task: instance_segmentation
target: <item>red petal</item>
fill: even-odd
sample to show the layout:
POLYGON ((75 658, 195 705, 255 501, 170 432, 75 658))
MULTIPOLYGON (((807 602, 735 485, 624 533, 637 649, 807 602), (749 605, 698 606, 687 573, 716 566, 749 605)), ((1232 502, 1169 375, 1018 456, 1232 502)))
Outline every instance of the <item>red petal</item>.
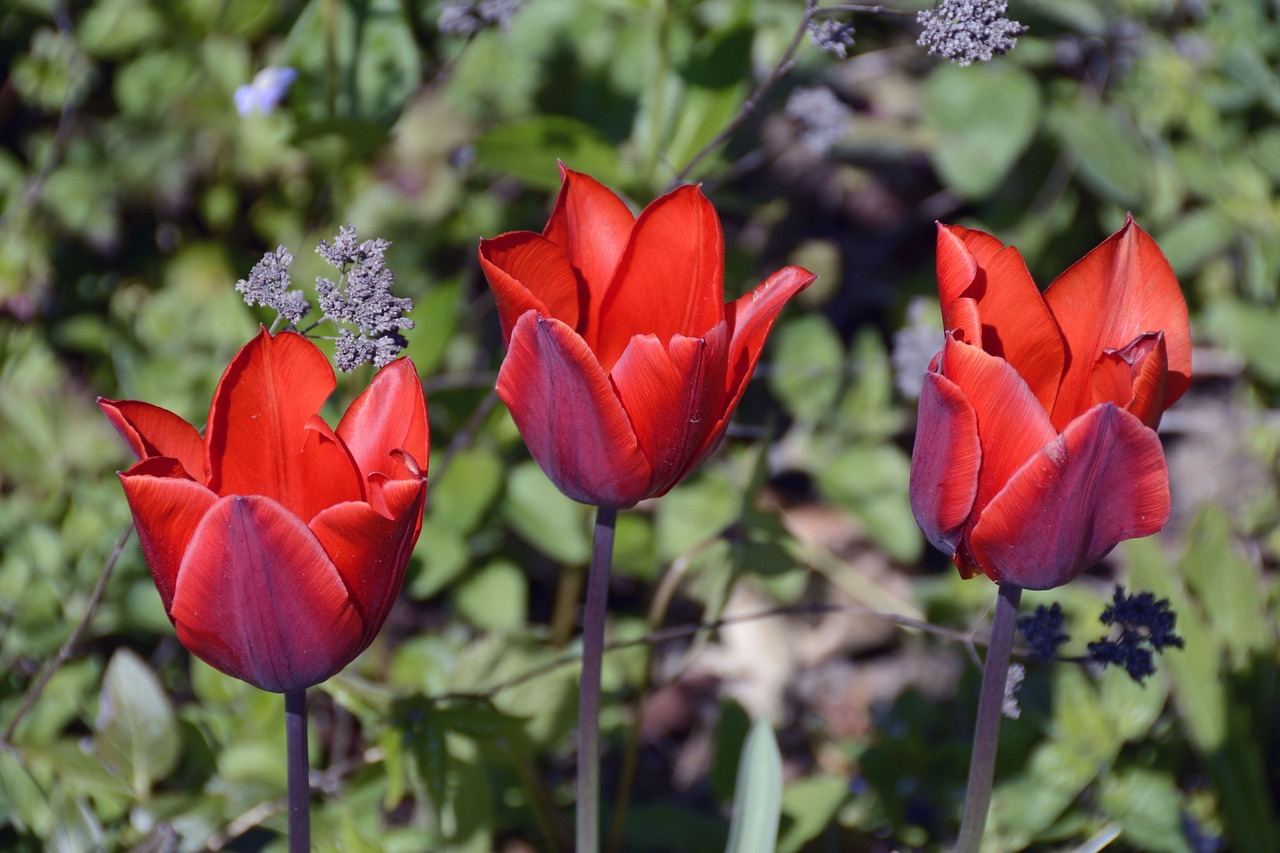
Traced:
POLYGON ((909 494, 913 514, 926 537, 936 548, 951 556, 955 553, 961 531, 972 510, 976 496, 982 456, 978 428, 978 420, 974 408, 957 385, 939 373, 930 372, 925 375, 919 406, 918 421, 912 459, 909 494))
POLYGON ((1167 356, 1162 333, 1153 333, 1140 336, 1122 349, 1106 351, 1095 366, 1090 378, 1090 397, 1095 402, 1112 402, 1126 409, 1152 428, 1157 427, 1165 407, 1164 402, 1167 385, 1168 369, 1167 356))
POLYGON ((177 460, 189 476, 201 482, 206 481, 204 442, 197 430, 181 418, 165 409, 144 402, 132 401, 116 401, 98 397, 98 404, 117 431, 128 443, 137 458, 169 457, 177 460))
POLYGON ((1026 461, 1056 435, 1043 408, 1022 379, 1006 362, 970 345, 948 338, 944 347, 941 373, 955 384, 972 406, 976 415, 981 452, 981 467, 971 520, 976 521, 984 511, 984 507, 1026 461))
MULTIPOLYGON (((622 200, 611 191, 588 175, 567 169, 561 164, 562 185, 550 218, 543 232, 544 236, 561 247, 577 274, 584 297, 595 313, 592 319, 598 319, 599 304, 609 286, 635 223, 635 218, 622 200)), ((588 322, 587 329, 579 328, 579 332, 588 331, 591 326, 588 322)), ((553 314, 557 318, 569 322, 566 318, 553 314)))
POLYGON ((181 563, 189 542, 201 520, 217 499, 216 495, 204 486, 188 478, 172 458, 155 458, 141 462, 119 476, 135 520, 142 551, 166 610, 170 610, 181 563))
POLYGON ((360 649, 367 647, 382 625, 401 587, 406 567, 418 537, 426 491, 426 480, 395 480, 386 482, 381 491, 384 504, 392 513, 391 517, 384 516, 365 503, 346 503, 329 508, 316 516, 309 526, 342 577, 360 614, 365 629, 360 649))
POLYGON ((1044 447, 1011 479, 1007 487, 991 501, 969 539, 976 560, 993 579, 1032 589, 1048 589, 1067 583, 1105 556, 1119 541, 1154 534, 1167 523, 1171 508, 1167 469, 1158 436, 1134 416, 1107 402, 1094 407, 1068 425, 1064 433, 1044 447))
POLYGON ((205 515, 189 545, 179 575, 170 613, 182 644, 208 664, 267 691, 286 692, 307 688, 335 674, 360 652, 364 628, 346 586, 316 538, 298 518, 270 498, 233 496, 220 499, 205 515))
POLYGON ((598 325, 593 348, 607 374, 635 335, 654 334, 665 345, 677 334, 699 338, 723 319, 723 243, 719 221, 713 207, 696 186, 683 186, 654 201, 640 214, 607 292, 601 302, 599 315, 593 313, 588 327, 598 325))
POLYGON ((947 311, 944 320, 945 329, 952 338, 982 349, 982 328, 977 303, 973 298, 962 297, 955 300, 947 311))
POLYGON ((938 247, 940 292, 945 316, 949 314, 950 303, 962 296, 974 299, 982 322, 982 347, 991 354, 1005 359, 1024 379, 1047 411, 1052 411, 1065 364, 1065 351, 1061 333, 1032 278, 1018 250, 983 232, 960 227, 939 225, 938 247), (970 253, 974 268, 970 283, 957 291, 967 269, 957 257, 963 248, 970 253))
POLYGON ((710 433, 722 419, 728 337, 726 324, 720 323, 703 338, 674 337, 666 347, 653 335, 635 337, 609 376, 630 420, 640 447, 652 469, 648 491, 652 497, 663 494, 676 484, 703 450, 716 439, 710 433))
POLYGON ((367 496, 363 478, 347 447, 319 415, 313 415, 306 426, 306 439, 297 463, 302 486, 296 492, 295 506, 290 508, 302 521, 307 522, 320 510, 348 501, 364 501, 367 496))
MULTIPOLYGON (((316 476, 301 463, 305 443, 316 439, 306 428, 336 385, 332 369, 321 351, 299 335, 285 332, 273 338, 264 330, 236 355, 221 379, 210 410, 206 447, 210 472, 210 488, 220 495, 261 495, 273 498, 304 518, 313 498, 308 495, 316 476)), ((326 454, 327 462, 339 467, 325 470, 345 482, 350 472, 341 470, 339 456, 326 454)))
POLYGON ((506 403, 534 459, 563 493, 584 503, 625 508, 645 498, 652 471, 641 450, 629 420, 608 379, 585 342, 564 323, 528 312, 516 324, 497 382, 498 393, 506 403))
POLYGON ((427 471, 429 450, 429 432, 427 412, 421 384, 412 360, 406 358, 396 360, 378 372, 369 386, 349 407, 338 425, 337 434, 344 442, 362 475, 379 472, 403 479, 417 476, 391 453, 396 450, 404 450, 416 461, 420 472, 427 471))
POLYGON ((516 321, 531 308, 541 315, 558 319, 576 330, 583 326, 587 315, 588 293, 579 283, 564 249, 541 235, 530 232, 510 232, 489 240, 482 240, 479 249, 480 264, 494 294, 504 337, 504 344, 508 342, 516 321))
POLYGON ((817 278, 816 274, 796 266, 787 266, 775 272, 753 290, 725 306, 725 321, 730 337, 724 413, 716 427, 715 434, 722 432, 753 374, 768 335, 780 311, 792 297, 807 287, 817 278))
POLYGON ((1068 365, 1057 403, 1053 410, 1053 421, 1060 428, 1092 405, 1090 377, 1095 364, 1105 350, 1123 348, 1140 334, 1164 331, 1169 373, 1163 406, 1170 406, 1190 387, 1191 347, 1187 307, 1175 276, 1157 245, 1130 217, 1122 228, 1061 275, 1045 292, 1045 300, 1062 330, 1068 350, 1068 365))

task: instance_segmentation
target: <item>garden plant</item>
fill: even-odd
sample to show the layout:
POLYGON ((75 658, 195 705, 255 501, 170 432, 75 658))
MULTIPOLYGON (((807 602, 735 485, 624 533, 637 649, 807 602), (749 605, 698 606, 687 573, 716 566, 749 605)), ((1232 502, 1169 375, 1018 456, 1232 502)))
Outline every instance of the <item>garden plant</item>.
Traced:
POLYGON ((20 851, 348 851, 782 853, 925 851, 1266 851, 1280 849, 1280 584, 1280 9, 1262 0, 907 0, 879 5, 790 0, 15 0, 0 10, 0 565, 0 849, 20 851))

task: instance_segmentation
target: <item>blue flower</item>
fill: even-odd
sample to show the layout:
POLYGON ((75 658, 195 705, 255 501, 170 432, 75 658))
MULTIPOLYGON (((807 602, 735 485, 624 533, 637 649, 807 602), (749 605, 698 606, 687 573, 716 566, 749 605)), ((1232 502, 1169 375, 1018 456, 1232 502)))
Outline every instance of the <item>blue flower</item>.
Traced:
POLYGON ((270 114, 284 97, 299 74, 294 68, 272 66, 260 70, 251 83, 239 87, 234 94, 235 105, 240 115, 245 116, 255 112, 265 115, 270 114))

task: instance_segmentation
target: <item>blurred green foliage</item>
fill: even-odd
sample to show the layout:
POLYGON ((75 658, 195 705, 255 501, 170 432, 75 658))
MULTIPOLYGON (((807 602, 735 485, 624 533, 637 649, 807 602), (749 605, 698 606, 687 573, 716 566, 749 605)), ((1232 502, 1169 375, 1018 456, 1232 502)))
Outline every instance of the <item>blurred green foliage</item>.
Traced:
MULTIPOLYGON (((323 272, 309 248, 347 222, 395 243, 388 260, 416 307, 410 349, 428 390, 434 444, 430 504, 400 604, 375 645, 344 673, 312 691, 317 850, 557 850, 571 814, 575 607, 590 549, 590 511, 561 496, 527 457, 509 416, 488 396, 502 350, 490 299, 473 262, 478 237, 541 226, 558 183, 557 158, 623 192, 639 207, 661 193, 730 120, 783 53, 803 15, 801 0, 527 0, 508 23, 467 36, 440 33, 443 3, 384 0, 17 0, 0 8, 0 199, 0 727, 9 723, 80 621, 129 511, 111 472, 129 461, 92 401, 97 394, 157 402, 200 425, 222 366, 269 316, 247 309, 231 287, 267 249, 292 249, 299 283, 323 272), (233 94, 265 66, 295 67, 300 77, 275 112, 239 116, 233 94)), ((701 182, 725 221, 727 294, 738 295, 786 261, 810 265, 824 276, 785 313, 723 449, 671 495, 619 518, 612 636, 620 640, 720 616, 743 589, 778 607, 837 600, 967 629, 993 596, 985 580, 963 581, 922 543, 906 501, 913 403, 896 388, 891 338, 913 299, 933 293, 932 220, 964 221, 1018 245, 1042 285, 1120 225, 1128 209, 1162 244, 1192 303, 1201 386, 1167 420, 1179 516, 1168 538, 1125 546, 1106 568, 1172 602, 1187 649, 1167 654, 1145 687, 1069 664, 1031 665, 1018 721, 1005 721, 989 849, 1043 848, 1119 832, 1114 849, 1163 851, 1268 850, 1280 845, 1276 674, 1277 400, 1280 395, 1280 21, 1263 0, 1014 0, 1009 13, 1031 27, 1008 56, 969 69, 934 63, 915 47, 912 18, 860 16, 852 58, 842 63, 803 42, 795 63, 738 131, 683 177, 701 182), (853 113, 837 145, 819 151, 787 99, 798 86, 829 86, 853 113), (797 519, 813 507, 838 522, 839 542, 816 539, 797 519)), ((22 851, 284 849, 282 703, 191 660, 176 643, 136 544, 129 543, 76 645, 0 748, 0 848, 22 851)), ((796 687, 773 707, 785 768, 778 850, 945 848, 962 800, 977 671, 969 666, 927 695, 914 688, 876 700, 867 727, 843 728, 796 687)), ((644 734, 622 850, 724 850, 735 774, 749 725, 733 680, 698 669, 701 654, 724 639, 708 632, 673 643, 632 645, 606 657, 606 795, 615 792, 640 698, 679 697, 687 720, 644 734)), ((1062 601, 1080 655, 1109 593, 1109 574, 1027 601, 1062 601)), ((841 663, 954 656, 956 642, 901 631, 841 663)), ((369 379, 342 380, 335 412, 369 379)))

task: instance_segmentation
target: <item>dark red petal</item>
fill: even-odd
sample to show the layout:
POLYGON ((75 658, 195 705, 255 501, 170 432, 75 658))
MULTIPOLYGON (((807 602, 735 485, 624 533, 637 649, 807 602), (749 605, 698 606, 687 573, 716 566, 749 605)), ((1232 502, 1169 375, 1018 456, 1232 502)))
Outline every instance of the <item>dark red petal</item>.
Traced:
POLYGON ((1106 350, 1095 366, 1091 376, 1091 398, 1094 403, 1111 402, 1123 407, 1153 429, 1158 425, 1163 412, 1168 373, 1167 354, 1161 332, 1141 335, 1120 350, 1106 350))
POLYGON ((141 462, 119 476, 133 515, 142 551, 166 610, 170 611, 180 567, 189 543, 203 517, 218 497, 204 486, 188 478, 175 459, 155 458, 141 462))
MULTIPOLYGON (((635 218, 622 200, 610 190, 586 174, 570 170, 560 164, 562 185, 550 218, 543 232, 544 236, 561 247, 577 274, 588 304, 598 306, 610 284, 635 222, 635 218)), ((552 314, 567 322, 566 318, 552 314)))
POLYGON ((991 354, 1005 359, 1024 379, 1047 411, 1052 411, 1066 360, 1062 336, 1018 250, 983 232, 960 227, 939 225, 939 279, 945 317, 954 300, 964 297, 974 298, 982 325, 982 347, 991 354), (961 246, 970 253, 974 266, 972 277, 966 288, 958 289, 968 268, 960 262, 961 246))
POLYGON ((725 321, 730 336, 724 412, 714 431, 717 435, 724 430, 754 371, 771 328, 785 304, 817 278, 816 274, 796 266, 787 266, 777 271, 751 291, 725 306, 725 321))
POLYGON ((1121 540, 1154 534, 1167 523, 1171 509, 1167 468, 1159 438, 1137 418, 1114 405, 1103 402, 1069 424, 1064 432, 1032 457, 987 507, 969 539, 976 561, 991 578, 1031 589, 1048 589, 1067 583, 1101 559, 1121 540))
POLYGON ((1057 403, 1053 410, 1053 421, 1060 428, 1092 405, 1090 377, 1096 362, 1106 349, 1121 349, 1138 336, 1150 332, 1164 332, 1169 371, 1163 406, 1170 406, 1189 388, 1191 371, 1191 346, 1187 305, 1171 268, 1155 242, 1129 217, 1124 227, 1067 270, 1046 290, 1045 299, 1064 335, 1068 353, 1068 365, 1057 403))
POLYGON ((364 633, 360 649, 367 647, 382 625, 401 587, 406 567, 418 537, 426 491, 426 480, 393 480, 385 482, 380 490, 382 501, 393 515, 386 517, 366 503, 346 503, 329 508, 316 516, 309 526, 337 569, 350 593, 364 623, 364 633))
POLYGON ((723 319, 723 243, 719 221, 713 207, 696 186, 683 186, 654 201, 640 215, 597 314, 593 313, 587 328, 596 330, 593 346, 607 374, 635 335, 654 334, 665 346, 677 333, 698 338, 723 319))
POLYGON ((703 450, 716 439, 710 433, 723 416, 728 336, 726 325, 721 322, 700 339, 676 335, 666 347, 653 335, 635 337, 614 368, 610 378, 634 429, 638 443, 652 470, 648 492, 653 496, 665 493, 680 479, 703 450))
POLYGON ((176 459, 190 477, 201 482, 206 480, 204 441, 196 429, 181 418, 165 409, 144 402, 132 401, 117 401, 99 397, 97 403, 117 431, 127 442, 138 459, 165 457, 176 459))
POLYGON ((199 523, 182 564, 170 612, 180 642, 193 653, 217 669, 269 691, 290 692, 316 684, 338 672, 360 652, 365 627, 341 577, 315 537, 300 520, 277 502, 261 496, 230 496, 218 500, 199 523))
POLYGON ((640 448, 629 420, 608 379, 585 342, 566 325, 553 319, 543 319, 531 310, 517 321, 497 382, 498 393, 506 403, 534 459, 563 493, 586 504, 626 508, 645 498, 652 471, 640 448))
POLYGON ((396 450, 404 450, 414 459, 420 472, 427 472, 429 450, 429 431, 427 411, 421 383, 412 360, 403 357, 380 369, 369 386, 348 408, 337 428, 337 433, 351 453, 359 470, 365 477, 374 472, 381 472, 397 478, 415 478, 419 475, 409 471, 401 461, 391 454, 396 450))
POLYGON ((579 283, 564 249, 541 235, 530 232, 511 232, 481 242, 479 250, 480 264, 494 294, 505 343, 509 341, 511 331, 519 317, 531 309, 546 317, 554 317, 578 331, 586 322, 588 293, 579 283))
POLYGON ((312 478, 301 464, 301 455, 309 438, 308 425, 335 386, 334 374, 326 357, 313 344, 297 334, 285 332, 273 338, 264 330, 236 355, 221 379, 211 407, 206 439, 211 489, 221 495, 263 495, 276 500, 305 518, 312 478))
POLYGON ((941 373, 955 384, 972 406, 976 416, 981 452, 981 466, 971 522, 980 517, 986 505, 1026 461, 1056 435, 1043 408, 1022 379, 1006 362, 970 345, 949 338, 944 347, 941 373))
POLYGON ((976 412, 960 388, 940 373, 930 372, 925 375, 920 401, 917 428, 912 458, 909 494, 913 515, 929 542, 949 556, 955 553, 962 529, 972 510, 976 496, 982 457, 976 412))

